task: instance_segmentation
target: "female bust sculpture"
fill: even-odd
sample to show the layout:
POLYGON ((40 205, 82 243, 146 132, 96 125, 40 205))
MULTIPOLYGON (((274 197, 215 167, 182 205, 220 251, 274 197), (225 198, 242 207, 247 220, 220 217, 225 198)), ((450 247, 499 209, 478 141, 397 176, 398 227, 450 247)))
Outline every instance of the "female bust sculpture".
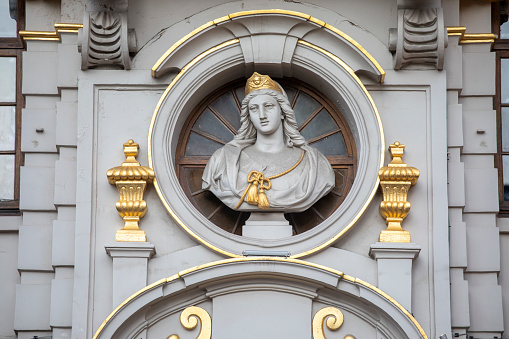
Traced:
POLYGON ((245 95, 241 107, 241 126, 233 140, 212 155, 204 171, 202 187, 209 190, 230 208, 242 211, 259 212, 265 211, 284 212, 299 212, 305 210, 333 189, 335 180, 333 171, 328 161, 318 150, 309 146, 298 130, 294 112, 282 87, 268 76, 255 73, 246 82, 245 95))

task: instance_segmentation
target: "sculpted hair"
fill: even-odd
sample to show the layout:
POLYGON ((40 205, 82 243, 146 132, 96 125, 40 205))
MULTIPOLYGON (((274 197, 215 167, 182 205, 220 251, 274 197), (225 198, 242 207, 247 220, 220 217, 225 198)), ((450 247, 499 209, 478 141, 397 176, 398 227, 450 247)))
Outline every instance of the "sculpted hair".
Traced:
POLYGON ((300 147, 308 145, 306 141, 299 132, 294 112, 288 100, 284 95, 277 91, 268 89, 264 89, 249 93, 242 101, 240 117, 241 126, 239 129, 237 134, 231 142, 232 143, 238 145, 246 145, 254 144, 256 140, 257 131, 250 119, 248 105, 251 99, 258 95, 269 95, 275 98, 279 105, 284 116, 283 123, 283 131, 285 144, 289 147, 300 147))

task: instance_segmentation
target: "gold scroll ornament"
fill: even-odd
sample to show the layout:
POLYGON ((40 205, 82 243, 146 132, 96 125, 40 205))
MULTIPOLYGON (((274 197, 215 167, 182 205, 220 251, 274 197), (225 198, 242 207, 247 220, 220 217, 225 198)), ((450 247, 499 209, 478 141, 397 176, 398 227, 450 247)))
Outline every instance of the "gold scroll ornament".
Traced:
MULTIPOLYGON (((328 329, 332 331, 336 331, 343 325, 344 319, 343 313, 338 309, 334 307, 325 307, 316 312, 313 318, 312 325, 313 339, 326 339, 324 330, 324 326, 327 326, 328 329)), ((344 339, 356 339, 354 336, 349 334, 344 337, 344 339)))
MULTIPOLYGON (((207 311, 202 308, 196 306, 188 307, 182 311, 180 319, 182 326, 188 330, 192 330, 197 327, 199 319, 201 326, 200 331, 198 337, 195 339, 211 339, 212 331, 212 323, 211 318, 207 311)), ((178 339, 180 338, 177 334, 173 334, 166 338, 169 339, 178 339)))
POLYGON ((154 172, 151 168, 145 166, 141 166, 137 160, 139 145, 132 140, 127 141, 129 142, 123 144, 126 161, 120 166, 114 167, 107 171, 107 175, 109 183, 116 186, 119 192, 120 199, 116 204, 117 211, 123 219, 125 223, 124 227, 116 232, 115 241, 120 242, 146 242, 147 238, 145 232, 139 228, 139 221, 147 213, 147 206, 143 198, 145 192, 148 184, 152 183, 155 177, 154 172))
POLYGON ((407 164, 402 161, 402 156, 404 151, 405 145, 396 142, 388 147, 393 159, 387 166, 383 167, 379 170, 380 187, 383 193, 383 200, 380 204, 379 211, 382 216, 386 219, 387 229, 381 232, 379 239, 380 242, 394 242, 407 243, 411 242, 411 237, 409 232, 402 229, 401 224, 404 218, 408 215, 411 205, 407 200, 407 194, 410 187, 416 184, 420 173, 415 167, 407 167, 407 164))

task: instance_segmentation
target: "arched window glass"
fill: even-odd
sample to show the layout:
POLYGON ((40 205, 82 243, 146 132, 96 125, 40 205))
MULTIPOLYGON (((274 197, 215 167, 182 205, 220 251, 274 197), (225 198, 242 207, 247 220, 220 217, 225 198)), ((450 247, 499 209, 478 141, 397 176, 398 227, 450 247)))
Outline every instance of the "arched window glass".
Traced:
MULTIPOLYGON (((178 143, 176 160, 178 177, 186 194, 195 207, 209 220, 217 226, 229 232, 240 235, 242 226, 250 213, 231 210, 210 192, 202 189, 202 174, 208 160, 213 153, 231 140, 240 126, 240 107, 244 94, 245 79, 240 79, 221 88, 205 98, 195 109, 186 121, 178 143)), ((327 157, 335 172, 335 186, 331 193, 322 198, 305 212, 284 214, 293 226, 295 235, 311 229, 319 224, 334 212, 340 205, 346 196, 354 179, 356 167, 356 149, 352 134, 339 110, 326 98, 308 85, 294 79, 276 79, 285 90, 296 115, 299 130, 311 146, 316 148, 327 157)))

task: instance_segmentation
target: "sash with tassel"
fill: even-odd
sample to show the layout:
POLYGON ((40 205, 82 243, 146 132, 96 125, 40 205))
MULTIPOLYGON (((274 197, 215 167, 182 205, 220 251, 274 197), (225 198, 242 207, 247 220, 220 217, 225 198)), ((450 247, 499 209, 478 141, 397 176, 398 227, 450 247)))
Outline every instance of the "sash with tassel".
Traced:
POLYGON ((287 170, 278 174, 269 177, 265 177, 263 173, 259 171, 252 171, 248 174, 247 181, 249 184, 243 194, 237 205, 236 205, 234 209, 238 209, 238 208, 246 199, 246 202, 252 205, 257 205, 261 209, 270 209, 270 205, 267 197, 265 191, 271 189, 271 180, 275 179, 284 175, 290 172, 294 169, 300 164, 304 157, 305 151, 302 149, 302 153, 297 163, 287 170))

